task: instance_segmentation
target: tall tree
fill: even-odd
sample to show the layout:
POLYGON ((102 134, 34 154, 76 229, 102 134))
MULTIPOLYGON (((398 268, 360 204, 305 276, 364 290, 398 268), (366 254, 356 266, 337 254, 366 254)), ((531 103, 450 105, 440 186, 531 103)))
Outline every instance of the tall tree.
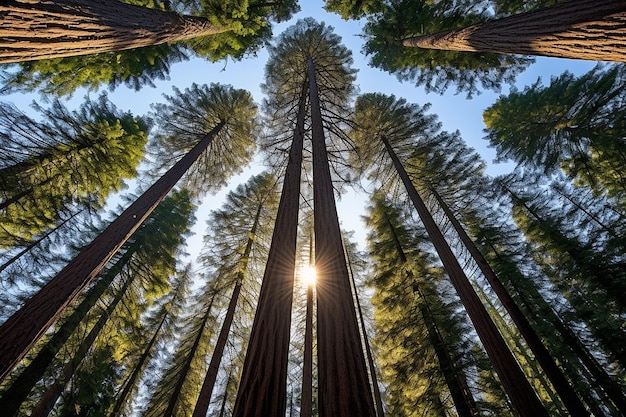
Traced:
POLYGON ((512 83, 516 75, 522 71, 533 61, 529 58, 516 56, 504 56, 491 53, 470 53, 453 51, 425 50, 403 46, 403 40, 425 32, 431 32, 463 26, 483 21, 489 17, 484 6, 480 4, 469 6, 463 2, 433 2, 406 0, 393 0, 382 3, 381 10, 369 16, 364 31, 367 40, 364 49, 372 65, 394 74, 402 81, 412 81, 430 91, 442 93, 449 88, 455 86, 457 92, 466 92, 469 97, 484 89, 499 90, 504 83, 512 83))
MULTIPOLYGON (((112 284, 123 272, 134 271, 135 279, 144 281, 143 288, 158 287, 161 292, 162 283, 154 285, 173 272, 175 265, 175 255, 178 247, 187 233, 190 225, 190 217, 193 206, 190 202, 188 193, 183 191, 166 198, 163 202, 129 240, 125 244, 106 270, 97 279, 78 305, 74 306, 72 313, 67 317, 55 332, 29 361, 17 376, 11 379, 9 388, 3 392, 0 402, 0 406, 7 415, 13 415, 52 363, 55 357, 88 314, 107 291, 112 284), (159 234, 159 240, 151 239, 155 234, 159 234)), ((149 293, 143 293, 142 298, 149 297, 149 293)))
POLYGON ((461 29, 449 30, 425 36, 411 37, 403 41, 403 46, 445 50, 545 56, 603 61, 626 62, 626 54, 623 45, 626 34, 623 29, 626 18, 626 3, 622 0, 571 0, 564 3, 470 26, 461 29))
POLYGON ((381 166, 374 166, 372 176, 375 177, 377 171, 386 171, 395 170, 426 229, 450 279, 456 290, 489 356, 500 379, 516 410, 522 415, 547 415, 546 411, 536 395, 488 313, 481 302, 441 231, 408 175, 394 147, 401 151, 414 144, 419 137, 426 137, 437 132, 438 128, 432 117, 423 117, 423 110, 416 106, 407 105, 405 101, 381 95, 361 96, 356 106, 356 122, 360 129, 353 135, 361 149, 370 148, 362 152, 370 157, 369 161, 383 158, 386 153, 389 159, 381 166), (378 139, 367 141, 373 135, 378 139))
POLYGON ((207 413, 220 366, 243 286, 250 286, 255 281, 251 275, 249 264, 265 258, 260 244, 264 235, 269 234, 268 226, 277 202, 277 195, 274 189, 277 180, 270 174, 266 173, 251 178, 248 182, 227 195, 226 201, 221 209, 212 213, 208 223, 211 229, 218 231, 205 237, 205 244, 210 248, 210 252, 201 258, 205 268, 217 268, 217 277, 225 288, 233 287, 227 310, 213 350, 207 372, 193 412, 193 417, 204 417, 207 413))
POLYGON ((95 207, 102 206, 110 193, 121 190, 125 179, 135 177, 137 166, 142 158, 148 127, 144 121, 127 112, 121 112, 107 99, 106 95, 101 95, 96 101, 88 100, 76 111, 69 111, 56 99, 48 110, 35 104, 35 110, 41 113, 43 120, 37 121, 11 105, 4 103, 0 106, 0 138, 3 160, 0 166, 0 246, 9 247, 20 240, 30 241, 33 236, 44 231, 60 219, 62 211, 74 212, 79 209, 71 205, 87 202, 95 207))
MULTIPOLYGON (((163 199, 185 173, 201 155, 219 150, 218 143, 231 141, 238 149, 237 168, 227 167, 228 171, 219 173, 218 183, 235 169, 241 169, 241 165, 249 160, 250 153, 241 154, 241 148, 248 150, 253 146, 256 108, 248 92, 235 89, 229 86, 212 85, 204 96, 197 96, 196 108, 205 108, 203 116, 207 122, 196 127, 195 135, 188 134, 185 138, 187 146, 193 146, 184 156, 133 203, 58 274, 0 327, 0 380, 4 378, 32 346, 57 319, 66 306, 88 285, 102 268, 163 199), (190 143, 191 138, 195 138, 196 142, 190 143), (206 149, 214 144, 213 149, 206 149)), ((174 116, 180 115, 179 121, 183 122, 185 112, 172 113, 170 120, 175 120, 174 116)), ((171 108, 176 109, 175 101, 171 108)))

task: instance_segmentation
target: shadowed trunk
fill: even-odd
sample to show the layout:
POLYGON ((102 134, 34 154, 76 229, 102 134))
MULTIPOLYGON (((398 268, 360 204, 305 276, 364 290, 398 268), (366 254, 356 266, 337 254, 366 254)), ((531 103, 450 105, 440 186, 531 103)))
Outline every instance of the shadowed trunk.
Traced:
POLYGON ((313 324, 312 320, 313 312, 313 286, 309 283, 307 290, 307 298, 305 324, 304 353, 302 380, 302 386, 300 410, 300 417, 311 417, 313 410, 312 404, 313 396, 312 379, 313 381, 313 334, 312 330, 313 324))
POLYGON ((547 417, 548 414, 512 354, 484 306, 481 302, 445 239, 420 196, 410 180, 405 170, 386 137, 382 135, 381 139, 411 199, 457 293, 491 361, 506 392, 509 396, 514 407, 521 417, 547 417))
POLYGON ((89 284, 141 224, 153 211, 202 153, 211 143, 214 137, 226 123, 220 123, 133 203, 97 237, 87 246, 47 284, 36 294, 32 297, 0 327, 0 382, 6 377, 36 342, 59 317, 63 311, 89 284))
POLYGON ((104 1, 92 0, 42 0, 36 1, 4 0, 0 6, 0 14, 2 21, 0 28, 0 64, 117 51, 178 41, 194 37, 226 32, 229 28, 215 26, 207 19, 197 17, 185 16, 111 0, 104 1))
POLYGON ((449 220, 463 243, 471 255, 493 290, 513 321, 544 371, 570 414, 574 416, 585 416, 588 412, 560 368, 533 328, 482 254, 465 231, 460 223, 436 190, 430 189, 433 195, 449 220))
POLYGON ((232 323, 244 278, 244 272, 247 267, 259 222, 260 217, 263 206, 261 201, 257 209, 252 227, 248 235, 249 237, 245 248, 240 260, 240 267, 233 292, 231 296, 226 315, 217 340, 216 346, 211 356, 211 360, 197 401, 193 413, 193 417, 205 417, 207 413, 213 390, 217 377, 222 358, 232 323))
POLYGON ((626 62, 626 0, 574 0, 569 2, 478 24, 455 30, 444 31, 430 35, 408 38, 403 41, 403 46, 432 49, 544 56, 603 61, 626 62))
POLYGON ((324 135, 318 91, 313 60, 309 57, 307 61, 311 110, 313 165, 314 216, 317 307, 318 374, 319 417, 348 417, 352 416, 375 417, 376 413, 369 384, 364 354, 362 349, 358 326, 338 220, 324 135))
MULTIPOLYGON (((419 295, 419 309, 427 329, 428 336, 438 359, 440 367, 459 417, 475 417, 480 416, 475 400, 469 388, 465 374, 455 365, 453 360, 450 356, 447 346, 442 336, 433 314, 429 307, 425 298, 415 278, 410 275, 410 271, 406 269, 407 278, 413 280, 413 290, 419 295)), ((403 264, 407 263, 406 255, 394 227, 389 218, 387 220, 398 254, 403 264)), ((443 404, 440 408, 444 409, 443 404)))
POLYGON ((284 415, 286 409, 287 371, 296 252, 301 172, 306 104, 306 79, 302 86, 298 109, 297 120, 287 166, 271 244, 260 292, 257 310, 255 316, 234 409, 233 416, 240 417, 260 417, 284 415))

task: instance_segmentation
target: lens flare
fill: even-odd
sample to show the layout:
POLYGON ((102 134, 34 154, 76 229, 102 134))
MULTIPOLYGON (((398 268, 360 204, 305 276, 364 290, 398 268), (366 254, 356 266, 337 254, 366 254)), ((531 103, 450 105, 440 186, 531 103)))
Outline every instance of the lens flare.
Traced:
POLYGON ((300 270, 300 278, 302 283, 307 286, 311 286, 315 285, 316 277, 316 272, 315 267, 307 265, 308 266, 303 266, 300 270))

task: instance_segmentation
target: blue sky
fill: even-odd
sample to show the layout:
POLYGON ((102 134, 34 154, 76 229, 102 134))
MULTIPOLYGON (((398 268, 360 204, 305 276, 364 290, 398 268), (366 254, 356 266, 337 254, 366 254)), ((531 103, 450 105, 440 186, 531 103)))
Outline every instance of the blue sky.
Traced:
MULTIPOLYGON (((454 95, 454 90, 443 95, 427 94, 422 88, 408 82, 400 83, 394 76, 368 66, 368 58, 361 53, 362 40, 359 36, 363 23, 343 20, 336 15, 324 12, 322 0, 305 0, 300 2, 302 11, 290 21, 274 26, 274 33, 279 34, 299 18, 312 17, 335 28, 335 32, 341 36, 344 44, 353 51, 354 67, 359 69, 356 83, 361 93, 379 92, 405 98, 410 102, 422 105, 428 102, 432 104, 430 112, 438 115, 445 131, 459 130, 465 141, 479 152, 488 164, 488 173, 494 175, 510 169, 510 165, 497 166, 492 163, 495 153, 483 138, 482 111, 497 99, 498 93, 486 91, 470 100, 466 99, 465 94, 454 95)), ((140 115, 149 112, 151 103, 162 101, 162 93, 171 94, 173 84, 182 90, 195 82, 199 84, 215 82, 226 83, 251 91, 258 103, 262 98, 259 86, 263 81, 267 52, 261 49, 256 57, 235 61, 231 60, 213 63, 198 59, 172 65, 169 80, 155 82, 156 88, 146 87, 137 92, 121 87, 109 94, 110 99, 120 108, 140 115)), ((517 86, 521 88, 536 81, 539 76, 547 83, 551 76, 558 75, 567 69, 577 74, 586 71, 595 66, 594 62, 577 61, 548 58, 537 58, 537 62, 517 78, 517 86)), ((356 238, 361 241, 364 237, 363 226, 359 217, 365 205, 363 194, 349 190, 342 198, 339 204, 340 218, 345 229, 356 231, 356 238)), ((193 253, 199 249, 206 226, 204 219, 208 210, 218 208, 227 189, 214 196, 207 196, 197 215, 198 219, 195 229, 196 235, 189 240, 189 250, 193 253)), ((3 98, 26 110, 32 99, 38 99, 37 95, 25 95, 17 94, 3 98)), ((234 178, 229 189, 248 179, 251 174, 260 168, 255 167, 234 178)), ((70 106, 79 104, 86 93, 80 90, 68 104, 70 106)), ((96 96, 98 92, 91 92, 90 96, 96 96)))

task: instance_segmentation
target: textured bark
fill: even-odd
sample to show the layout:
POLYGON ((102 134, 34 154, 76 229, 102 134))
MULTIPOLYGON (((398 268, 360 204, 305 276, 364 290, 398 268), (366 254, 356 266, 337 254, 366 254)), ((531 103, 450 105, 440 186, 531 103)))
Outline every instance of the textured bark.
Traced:
POLYGON ((92 308, 104 293, 124 266, 130 259, 139 245, 133 245, 98 281, 90 290, 81 302, 47 342, 16 378, 11 380, 11 385, 2 395, 0 399, 0 409, 8 416, 16 415, 22 403, 27 399, 28 395, 35 385, 44 375, 47 369, 63 346, 92 308))
POLYGON ((403 41, 403 46, 433 49, 510 54, 533 55, 590 60, 626 62, 626 0, 574 0, 569 2, 538 10, 519 14, 466 27, 461 29, 444 31, 430 35, 408 38, 403 41))
MULTIPOLYGON (((455 407, 459 417, 476 417, 480 415, 476 403, 467 383, 464 373, 454 364, 434 317, 420 288, 415 280, 413 284, 413 289, 418 295, 420 299, 419 304, 420 313, 426 325, 428 336, 437 357, 441 371, 443 375, 449 390, 455 407)), ((407 263, 407 258, 401 243, 398 237, 395 229, 388 217, 387 222, 391 232, 395 246, 402 263, 407 263)), ((414 280, 414 277, 408 275, 409 271, 407 270, 407 278, 414 280)))
POLYGON ((313 165, 314 218, 317 309, 318 370, 319 376, 318 384, 319 412, 320 417, 348 417, 352 416, 375 417, 376 413, 369 384, 365 359, 361 344, 357 320, 343 247, 333 190, 322 122, 318 91, 313 60, 308 58, 309 95, 311 106, 313 165))
POLYGON ((201 154, 211 143, 214 137, 224 125, 224 121, 220 123, 133 203, 97 237, 87 246, 47 284, 36 294, 32 297, 0 327, 0 382, 6 377, 36 342, 59 317, 63 311, 89 284, 141 224, 149 216, 201 154))
POLYGON ((217 27, 206 19, 181 15, 128 4, 113 0, 42 0, 38 1, 8 0, 0 3, 0 15, 2 22, 0 29, 0 64, 15 62, 82 55, 123 50, 178 41, 194 37, 215 34, 229 29, 217 27))
POLYGON ((287 371, 296 253, 302 157, 306 103, 306 82, 303 82, 298 109, 297 120, 287 166, 273 234, 257 307, 236 400, 233 415, 239 417, 260 417, 285 415, 286 407, 287 371))
POLYGON ((430 190, 463 243, 471 255, 498 298, 515 324, 555 389, 570 414, 574 416, 582 416, 589 414, 569 382, 531 325, 491 267, 445 202, 443 200, 436 190, 430 190))
POLYGON ((417 191, 411 182, 403 166, 384 135, 382 140, 388 153, 427 232, 461 301, 465 308, 500 380, 514 407, 521 417, 547 417, 548 414, 525 376, 478 296, 474 290, 444 237, 417 191))
POLYGON ((247 268, 263 205, 262 201, 258 206, 245 248, 240 261, 240 268, 238 272, 234 289, 230 299, 225 318, 219 333, 216 345, 213 351, 207 372, 197 401, 193 413, 193 417, 205 417, 207 413, 216 380, 232 323, 244 278, 244 272, 247 268))

